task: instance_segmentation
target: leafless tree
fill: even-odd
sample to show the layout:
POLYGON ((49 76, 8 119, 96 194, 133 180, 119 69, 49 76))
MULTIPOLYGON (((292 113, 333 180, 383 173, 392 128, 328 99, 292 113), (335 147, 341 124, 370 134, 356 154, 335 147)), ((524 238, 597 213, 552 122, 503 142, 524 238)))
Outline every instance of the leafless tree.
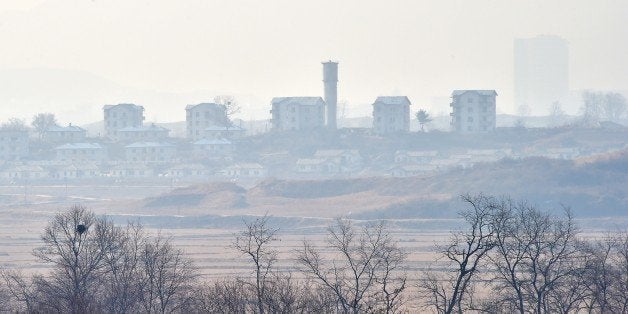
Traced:
POLYGON ((581 112, 582 124, 585 126, 594 126, 598 124, 601 117, 604 103, 604 97, 602 93, 600 93, 589 91, 584 91, 582 94, 583 104, 580 110, 581 112))
POLYGON ((559 101, 554 101, 550 107, 549 112, 549 117, 550 121, 549 122, 550 126, 556 127, 560 125, 563 121, 565 117, 565 112, 562 108, 562 106, 559 101))
POLYGON ((495 217, 499 208, 499 203, 492 197, 481 195, 474 196, 464 195, 461 199, 471 207, 459 213, 466 223, 466 229, 453 233, 449 244, 441 248, 441 252, 448 270, 445 274, 428 273, 424 275, 419 286, 420 294, 423 298, 426 306, 435 310, 440 313, 446 313, 461 312, 467 309, 472 300, 472 286, 474 277, 479 270, 480 264, 495 246, 495 236, 496 230, 495 217))
POLYGON ((26 131, 29 129, 28 128, 23 120, 16 118, 10 118, 9 120, 5 122, 0 125, 0 130, 19 131, 26 131))
POLYGON ((34 250, 33 254, 44 262, 53 264, 54 268, 51 275, 45 278, 41 278, 36 282, 45 295, 50 297, 49 306, 60 307, 63 312, 82 313, 92 311, 98 306, 94 297, 100 289, 100 279, 104 269, 103 260, 106 252, 113 243, 112 223, 104 219, 96 218, 94 214, 79 206, 74 206, 68 212, 57 214, 46 228, 41 238, 44 244, 43 246, 34 250))
POLYGON ((172 246, 171 241, 160 234, 147 240, 143 247, 141 254, 142 271, 141 286, 141 294, 142 312, 149 313, 168 313, 178 311, 190 304, 193 290, 192 287, 196 277, 195 270, 190 260, 184 256, 182 251, 172 246))
POLYGON ((225 108, 225 126, 229 127, 233 127, 233 116, 241 111, 241 107, 238 103, 234 96, 228 95, 220 95, 214 97, 214 103, 221 105, 225 108))
POLYGON ((38 300, 39 297, 35 286, 26 276, 19 272, 4 270, 0 274, 4 284, 0 286, 0 312, 9 311, 26 312, 31 313, 36 312, 38 300))
POLYGON ((625 98, 622 94, 611 92, 604 94, 605 99, 603 103, 602 110, 606 118, 610 121, 617 121, 623 116, 626 111, 628 106, 625 98))
POLYGON ((256 300, 257 310, 261 313, 265 312, 264 302, 266 298, 266 292, 269 286, 274 264, 277 260, 277 251, 271 247, 272 243, 277 240, 276 234, 278 229, 271 228, 268 224, 269 217, 265 215, 256 219, 252 222, 245 222, 245 228, 241 233, 237 235, 233 245, 235 249, 250 259, 254 266, 254 273, 255 277, 254 288, 256 296, 256 300))
POLYGON ((384 311, 389 312, 395 309, 400 299, 400 294, 405 288, 405 276, 396 273, 406 255, 403 255, 392 240, 383 222, 376 224, 370 224, 361 229, 361 233, 356 233, 355 229, 349 220, 337 219, 335 223, 328 228, 328 245, 335 252, 333 256, 323 258, 319 250, 310 243, 304 240, 303 247, 298 253, 298 261, 303 267, 305 273, 318 282, 322 288, 327 289, 334 294, 342 311, 355 313, 373 311, 378 307, 378 299, 384 299, 384 305, 379 307, 384 311))
POLYGON ((207 283, 195 291, 194 299, 193 312, 206 313, 245 313, 248 311, 249 291, 238 280, 218 280, 211 283, 207 283))
POLYGON ((141 225, 132 223, 124 227, 118 227, 114 229, 114 242, 105 253, 104 261, 106 273, 103 282, 103 306, 111 313, 124 313, 137 312, 139 308, 143 283, 142 262, 142 252, 146 244, 147 237, 144 233, 141 225))
POLYGON ((585 270, 586 271, 583 277, 587 284, 585 290, 590 293, 590 298, 587 303, 587 309, 589 312, 612 313, 624 313, 628 311, 628 280, 628 233, 624 232, 614 234, 610 234, 601 240, 589 242, 586 248, 589 253, 585 270))
POLYGON ((52 113, 39 113, 34 116, 32 120, 31 125, 35 130, 38 134, 40 139, 43 138, 44 133, 51 127, 56 125, 57 123, 55 115, 52 113))

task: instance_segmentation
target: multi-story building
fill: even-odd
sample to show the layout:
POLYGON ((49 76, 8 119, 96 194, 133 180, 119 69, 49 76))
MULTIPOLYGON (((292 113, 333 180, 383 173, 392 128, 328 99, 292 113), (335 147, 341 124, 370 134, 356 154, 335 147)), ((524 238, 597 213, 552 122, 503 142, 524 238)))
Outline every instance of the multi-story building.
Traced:
POLYGON ((400 132, 408 132, 410 123, 410 100, 405 96, 379 96, 373 104, 373 129, 376 134, 384 134, 400 132))
POLYGON ((137 142, 129 145, 125 146, 125 151, 126 161, 133 162, 167 162, 174 161, 177 153, 177 149, 175 145, 163 142, 137 142))
POLYGON ((202 103, 195 105, 188 105, 186 108, 186 120, 187 138, 194 140, 198 140, 205 137, 204 130, 209 127, 214 126, 224 127, 229 125, 229 120, 226 113, 226 106, 214 103, 202 103))
POLYGON ((46 129, 43 133, 42 139, 45 141, 54 142, 81 142, 85 140, 86 136, 86 130, 80 127, 69 124, 68 126, 64 127, 56 125, 51 126, 46 129))
POLYGON ((101 162, 107 159, 106 149, 101 145, 97 143, 68 143, 63 145, 62 145, 55 148, 56 154, 56 160, 63 163, 74 163, 97 162, 101 162))
POLYGON ((5 128, 3 129, 0 128, 0 160, 19 160, 28 157, 29 151, 28 131, 26 130, 5 128))
POLYGON ((463 133, 482 132, 487 132, 494 131, 496 124, 496 98, 497 94, 495 90, 454 90, 452 94, 452 102, 450 105, 452 108, 451 118, 452 116, 451 124, 455 131, 463 133))
POLYGON ((559 101, 567 96, 569 91, 569 66, 568 45, 565 40, 557 36, 539 36, 532 38, 522 38, 514 40, 514 89, 516 110, 526 106, 532 113, 546 112, 554 102, 559 101))
POLYGON ((277 97, 272 99, 272 108, 271 112, 272 116, 272 128, 275 130, 308 130, 324 128, 325 124, 325 101, 320 97, 277 97))
POLYGON ((144 107, 132 104, 119 104, 117 105, 106 105, 103 107, 104 117, 104 125, 106 136, 113 139, 118 137, 118 130, 123 128, 132 127, 142 127, 144 119, 144 107))
POLYGON ((122 128, 117 130, 116 135, 112 137, 117 141, 135 142, 138 141, 162 141, 168 138, 170 130, 166 128, 152 124, 150 125, 146 125, 135 127, 134 126, 122 128))

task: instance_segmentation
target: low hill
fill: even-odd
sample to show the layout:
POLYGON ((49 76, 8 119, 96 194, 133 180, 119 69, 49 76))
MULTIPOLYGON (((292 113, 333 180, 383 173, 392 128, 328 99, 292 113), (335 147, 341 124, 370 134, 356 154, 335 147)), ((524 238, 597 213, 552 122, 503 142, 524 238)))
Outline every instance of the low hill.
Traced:
POLYGON ((504 160, 494 163, 479 164, 469 169, 456 169, 446 173, 406 178, 376 177, 370 178, 323 180, 267 180, 247 190, 232 183, 216 183, 179 189, 167 194, 144 200, 141 205, 147 211, 164 213, 173 208, 192 215, 214 214, 257 214, 267 212, 276 215, 319 217, 332 217, 344 215, 356 218, 441 218, 454 217, 459 205, 458 196, 465 193, 482 193, 494 195, 508 195, 515 199, 524 199, 543 208, 559 210, 564 206, 572 209, 578 217, 626 216, 628 207, 628 150, 581 161, 552 160, 541 158, 533 158, 522 160, 504 160))

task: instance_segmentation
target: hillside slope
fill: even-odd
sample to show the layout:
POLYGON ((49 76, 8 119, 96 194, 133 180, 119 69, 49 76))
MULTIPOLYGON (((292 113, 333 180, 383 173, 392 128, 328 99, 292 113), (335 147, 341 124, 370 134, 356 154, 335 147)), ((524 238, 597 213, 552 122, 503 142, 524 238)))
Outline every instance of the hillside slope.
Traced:
POLYGON ((141 205, 145 210, 165 212, 173 208, 192 214, 257 214, 267 212, 277 215, 331 217, 346 215, 358 218, 420 218, 453 217, 459 205, 458 196, 465 193, 480 193, 524 199, 543 208, 560 210, 563 206, 571 208, 578 217, 628 216, 628 150, 580 161, 550 160, 542 158, 534 158, 517 161, 513 160, 504 160, 494 163, 479 164, 469 169, 457 169, 446 173, 406 178, 377 177, 342 180, 267 180, 250 189, 246 190, 232 183, 214 184, 182 188, 161 196, 145 200, 141 205))

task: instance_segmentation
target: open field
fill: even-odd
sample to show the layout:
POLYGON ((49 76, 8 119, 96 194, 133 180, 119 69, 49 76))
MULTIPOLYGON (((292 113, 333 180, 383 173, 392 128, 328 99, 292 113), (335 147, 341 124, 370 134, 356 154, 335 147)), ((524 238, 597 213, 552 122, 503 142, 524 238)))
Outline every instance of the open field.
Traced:
MULTIPOLYGON (((150 233, 160 232, 171 237, 174 243, 192 257, 202 274, 210 278, 240 275, 246 276, 250 270, 246 260, 230 247, 236 233, 243 228, 243 221, 264 214, 258 207, 235 210, 230 214, 226 211, 212 211, 202 212, 196 209, 181 207, 160 208, 151 212, 150 207, 135 207, 164 195, 173 195, 172 187, 162 186, 31 186, 24 204, 24 195, 19 194, 20 187, 4 186, 0 188, 0 194, 10 205, 0 206, 0 265, 12 269, 20 269, 26 272, 39 271, 47 268, 35 259, 30 252, 40 244, 39 237, 48 222, 55 213, 76 204, 81 204, 102 215, 107 215, 117 223, 124 223, 128 221, 140 221, 150 233)), ((460 226, 460 220, 449 218, 409 218, 388 220, 388 225, 393 235, 409 254, 407 266, 410 273, 416 273, 429 266, 438 266, 435 260, 436 245, 446 240, 451 231, 460 226)), ((271 225, 279 229, 280 240, 276 244, 279 255, 279 266, 281 270, 297 273, 294 261, 295 251, 301 247, 303 240, 308 240, 320 245, 324 244, 326 227, 335 217, 342 216, 343 212, 316 212, 303 209, 289 213, 283 205, 272 213, 271 225)), ((579 220, 585 237, 597 237, 607 231, 628 226, 628 217, 618 217, 608 218, 579 220)), ((359 191, 352 206, 360 206, 359 191)), ((354 220, 357 225, 364 225, 369 220, 354 220)))

